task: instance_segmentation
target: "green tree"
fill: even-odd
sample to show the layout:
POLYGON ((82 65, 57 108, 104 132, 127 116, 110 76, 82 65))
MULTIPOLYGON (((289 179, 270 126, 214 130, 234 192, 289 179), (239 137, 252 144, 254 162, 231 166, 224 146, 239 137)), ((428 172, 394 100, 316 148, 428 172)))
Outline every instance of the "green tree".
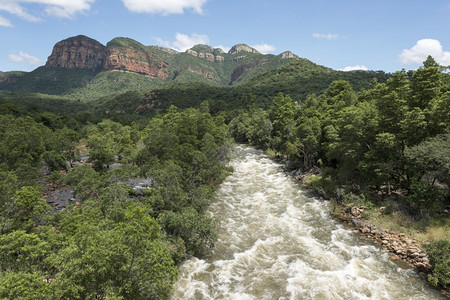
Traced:
POLYGON ((434 59, 429 55, 427 59, 424 63, 424 66, 416 70, 413 74, 411 85, 412 94, 410 100, 409 105, 411 109, 417 107, 421 109, 425 109, 432 100, 439 97, 441 92, 442 84, 442 73, 441 69, 434 59))
POLYGON ((286 96, 282 93, 279 93, 273 100, 271 105, 269 109, 269 117, 272 123, 273 128, 272 130, 273 148, 283 154, 287 154, 287 144, 289 141, 293 141, 295 134, 295 122, 294 118, 298 110, 297 104, 287 95, 286 96))
POLYGON ((187 252, 192 255, 201 253, 203 247, 213 247, 217 237, 215 233, 215 225, 213 219, 204 215, 200 215, 196 210, 190 207, 188 207, 181 210, 181 212, 177 213, 169 211, 165 212, 159 216, 158 221, 168 234, 173 236, 182 238, 186 246, 187 252))
POLYGON ((34 300, 47 300, 53 298, 53 294, 51 289, 51 285, 47 282, 45 278, 37 273, 17 272, 3 272, 0 277, 0 299, 11 299, 34 300))
POLYGON ((2 223, 0 229, 0 233, 7 232, 18 229, 23 229, 28 231, 32 229, 34 225, 43 223, 47 217, 47 213, 50 208, 45 200, 41 198, 39 190, 29 186, 25 186, 18 190, 13 198, 3 206, 5 210, 3 213, 2 223))

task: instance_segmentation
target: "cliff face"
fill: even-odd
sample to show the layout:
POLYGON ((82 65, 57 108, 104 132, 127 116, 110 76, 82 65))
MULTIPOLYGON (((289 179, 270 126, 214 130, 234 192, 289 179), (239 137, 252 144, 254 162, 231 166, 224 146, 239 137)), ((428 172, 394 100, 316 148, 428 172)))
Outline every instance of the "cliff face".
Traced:
POLYGON ((152 78, 161 78, 166 79, 167 77, 168 64, 163 61, 152 60, 149 55, 143 52, 130 49, 111 48, 107 48, 105 52, 105 59, 103 67, 104 71, 123 71, 137 73, 152 78))
MULTIPOLYGON (((135 73, 151 78, 174 79, 183 72, 193 73, 201 76, 209 80, 227 84, 234 83, 244 73, 261 66, 269 59, 255 49, 245 44, 234 45, 226 54, 223 50, 206 45, 197 45, 185 51, 189 56, 174 50, 155 46, 145 46, 138 42, 128 38, 118 37, 108 42, 106 46, 91 38, 80 35, 60 41, 55 44, 52 53, 48 58, 45 67, 50 68, 75 69, 75 68, 92 70, 93 72, 110 71, 119 71, 135 73), (192 60, 191 55, 197 59, 192 60), (250 62, 247 58, 251 58, 250 62)), ((284 52, 278 57, 287 58, 297 58, 290 52, 284 52)))
POLYGON ((84 36, 77 36, 58 42, 54 47, 52 53, 48 58, 45 66, 48 68, 79 68, 103 71, 124 71, 136 73, 152 78, 167 78, 167 71, 168 65, 165 61, 152 60, 149 54, 144 51, 139 51, 132 48, 129 49, 125 48, 111 47, 105 46, 94 40, 84 36))
POLYGON ((77 36, 59 42, 55 45, 52 52, 47 61, 45 66, 49 68, 83 68, 95 70, 103 67, 104 53, 105 46, 94 40, 84 36, 77 36))

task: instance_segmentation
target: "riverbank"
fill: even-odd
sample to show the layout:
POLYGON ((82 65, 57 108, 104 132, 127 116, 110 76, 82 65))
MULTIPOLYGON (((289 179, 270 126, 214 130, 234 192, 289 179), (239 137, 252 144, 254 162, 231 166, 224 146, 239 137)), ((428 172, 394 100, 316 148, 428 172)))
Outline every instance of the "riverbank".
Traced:
MULTIPOLYGON (((391 254, 391 261, 400 261, 413 268, 421 276, 426 279, 432 274, 433 267, 430 263, 430 259, 427 253, 422 249, 427 241, 423 240, 419 241, 410 235, 400 231, 381 227, 374 224, 368 216, 369 207, 362 205, 355 205, 355 203, 339 204, 326 193, 323 189, 319 189, 311 184, 311 177, 316 176, 313 174, 293 174, 295 179, 299 181, 304 188, 315 192, 326 199, 333 201, 333 206, 330 210, 330 214, 336 219, 340 221, 350 228, 359 232, 365 238, 371 241, 391 254)), ((442 294, 450 299, 450 288, 445 289, 441 289, 442 294)), ((378 208, 379 213, 386 208, 378 208)))

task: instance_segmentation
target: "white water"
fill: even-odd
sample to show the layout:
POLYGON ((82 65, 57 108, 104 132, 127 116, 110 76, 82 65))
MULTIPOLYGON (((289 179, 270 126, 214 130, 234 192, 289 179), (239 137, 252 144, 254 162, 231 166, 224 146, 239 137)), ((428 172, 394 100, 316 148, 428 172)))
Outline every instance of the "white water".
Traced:
POLYGON ((440 294, 431 288, 411 270, 404 269, 391 262, 388 254, 373 246, 367 245, 353 232, 346 229, 328 216, 327 202, 308 196, 293 179, 283 173, 279 165, 268 158, 261 152, 247 146, 237 146, 231 163, 235 171, 221 186, 214 203, 210 206, 209 211, 220 223, 219 239, 212 253, 203 259, 193 258, 182 264, 180 271, 180 278, 175 285, 172 299, 330 299, 441 299, 440 294))

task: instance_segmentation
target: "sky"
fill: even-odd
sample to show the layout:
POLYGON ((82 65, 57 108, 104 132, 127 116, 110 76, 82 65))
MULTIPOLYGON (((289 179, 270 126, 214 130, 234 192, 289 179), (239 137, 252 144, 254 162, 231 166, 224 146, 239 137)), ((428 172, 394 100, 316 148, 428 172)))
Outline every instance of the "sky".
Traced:
POLYGON ((55 43, 69 37, 83 34, 104 44, 116 37, 129 37, 145 45, 157 45, 184 51, 197 44, 206 44, 227 50, 236 44, 244 43, 257 49, 263 53, 278 54, 288 50, 315 63, 338 70, 378 70, 392 72, 403 69, 417 69, 428 55, 432 55, 440 65, 450 66, 450 0, 295 0, 0 0, 0 71, 31 71, 45 63, 55 43))

